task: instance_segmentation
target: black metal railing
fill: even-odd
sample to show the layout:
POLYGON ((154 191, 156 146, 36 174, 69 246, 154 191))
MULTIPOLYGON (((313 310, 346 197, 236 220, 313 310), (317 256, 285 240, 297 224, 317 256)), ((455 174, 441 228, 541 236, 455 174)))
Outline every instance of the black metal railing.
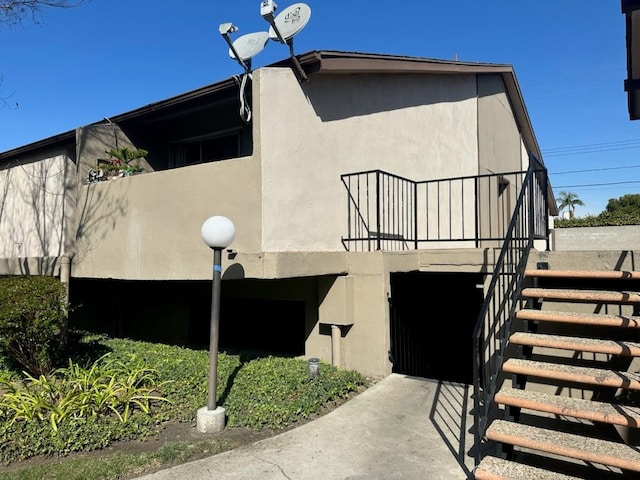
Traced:
POLYGON ((347 190, 348 236, 342 240, 346 250, 379 250, 383 249, 400 250, 416 248, 417 235, 416 231, 417 183, 402 177, 378 170, 373 170, 351 174, 342 175, 341 179, 347 190))
POLYGON ((497 259, 473 335, 474 381, 474 413, 475 427, 474 431, 475 461, 477 466, 481 458, 481 445, 486 429, 493 414, 493 399, 499 385, 499 377, 514 314, 520 307, 519 293, 522 286, 529 253, 536 239, 547 239, 548 225, 548 210, 547 197, 548 181, 546 169, 535 156, 530 155, 530 164, 522 185, 509 226, 497 259))
POLYGON ((522 189, 526 171, 520 171, 423 181, 415 181, 380 170, 371 170, 342 175, 341 179, 347 191, 347 235, 341 239, 347 251, 396 250, 406 250, 422 248, 428 243, 447 242, 466 242, 468 246, 477 247, 484 241, 503 242, 516 200, 522 189))

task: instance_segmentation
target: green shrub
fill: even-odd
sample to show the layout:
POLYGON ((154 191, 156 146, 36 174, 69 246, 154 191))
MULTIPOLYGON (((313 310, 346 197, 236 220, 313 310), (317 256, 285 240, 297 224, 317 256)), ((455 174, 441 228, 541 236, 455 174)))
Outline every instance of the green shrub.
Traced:
POLYGON ((105 354, 86 369, 70 361, 68 367, 56 370, 52 376, 34 378, 28 374, 22 382, 0 377, 0 439, 23 437, 26 444, 14 441, 0 444, 0 460, 7 462, 35 455, 66 454, 74 451, 101 448, 116 440, 131 437, 143 437, 149 434, 156 420, 150 417, 152 407, 168 400, 160 395, 164 384, 157 381, 155 370, 147 366, 132 353, 124 361, 105 354))
MULTIPOLYGON (((124 358, 133 351, 149 365, 153 365, 157 373, 159 383, 164 381, 163 394, 171 403, 171 407, 161 412, 155 412, 158 418, 190 422, 195 421, 198 408, 207 404, 207 387, 209 360, 208 351, 202 350, 195 350, 174 346, 122 339, 107 339, 104 343, 116 358, 124 358)), ((218 401, 225 389, 230 373, 239 362, 239 358, 230 356, 220 353, 218 357, 218 401)))
POLYGON ((167 401, 160 394, 161 385, 155 380, 155 371, 142 363, 139 359, 131 358, 126 362, 111 358, 108 354, 98 359, 90 368, 84 368, 70 361, 69 367, 56 370, 53 375, 36 378, 27 374, 26 378, 21 382, 0 378, 0 411, 8 422, 41 420, 48 422, 53 430, 57 431, 60 424, 70 417, 77 418, 104 415, 115 415, 121 423, 126 423, 135 409, 148 414, 154 402, 167 401))
MULTIPOLYGON (((27 412, 17 419, 14 406, 0 402, 0 461, 7 463, 40 455, 63 456, 73 452, 101 449, 118 440, 142 439, 157 433, 167 421, 195 423, 197 410, 207 404, 209 352, 168 345, 88 335, 71 349, 89 366, 81 367, 77 361, 71 361, 68 367, 56 369, 54 379, 35 377, 16 384, 16 373, 0 371, 0 394, 26 393, 22 406, 27 412), (111 394, 117 384, 134 384, 141 405, 126 393, 111 394), (112 403, 117 399, 130 399, 129 412, 125 415, 125 405, 112 403), (99 352, 102 356, 90 362, 86 361, 89 351, 99 352), (75 399, 67 396, 70 389, 80 393, 75 399), (100 398, 106 398, 106 408, 98 408, 100 398), (112 384, 109 373, 120 372, 112 384)), ((268 357, 258 358, 248 355, 236 355, 220 352, 218 356, 217 403, 225 408, 228 415, 227 428, 246 426, 256 429, 269 428, 279 429, 321 412, 323 407, 367 385, 367 380, 356 371, 343 371, 322 362, 318 378, 309 378, 307 361, 294 358, 268 357)))
POLYGON ((232 388, 224 405, 229 419, 228 426, 245 426, 257 429, 265 427, 280 429, 287 426, 302 418, 308 418, 312 415, 320 413, 323 406, 330 402, 347 397, 349 393, 368 383, 361 374, 351 371, 342 371, 328 364, 321 363, 319 376, 312 379, 309 375, 307 362, 300 359, 273 357, 267 357, 253 360, 244 365, 235 378, 232 388))
POLYGON ((0 277, 0 354, 32 375, 37 376, 49 373, 61 358, 66 345, 66 331, 68 306, 65 300, 65 286, 54 277, 34 276, 13 276, 11 277, 0 277))
POLYGON ((48 423, 39 421, 25 422, 17 422, 11 425, 7 422, 0 423, 0 461, 5 464, 38 456, 64 456, 74 452, 91 451, 104 448, 115 441, 122 440, 143 439, 160 431, 160 426, 154 421, 153 417, 136 412, 126 423, 120 422, 117 418, 101 416, 92 417, 72 418, 60 425, 57 431, 53 430, 48 423))
POLYGON ((612 226, 635 225, 640 225, 640 214, 636 213, 628 213, 620 211, 612 212, 605 211, 597 215, 590 215, 583 217, 576 217, 572 219, 554 219, 554 228, 585 227, 612 226))

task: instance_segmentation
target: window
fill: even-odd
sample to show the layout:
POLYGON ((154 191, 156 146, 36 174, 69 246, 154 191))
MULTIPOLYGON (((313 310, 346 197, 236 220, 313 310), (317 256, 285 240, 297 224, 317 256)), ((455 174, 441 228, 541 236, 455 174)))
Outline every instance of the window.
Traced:
POLYGON ((240 156, 240 130, 234 130, 210 136, 195 138, 174 143, 170 145, 170 162, 169 167, 174 168, 196 164, 216 161, 240 156))

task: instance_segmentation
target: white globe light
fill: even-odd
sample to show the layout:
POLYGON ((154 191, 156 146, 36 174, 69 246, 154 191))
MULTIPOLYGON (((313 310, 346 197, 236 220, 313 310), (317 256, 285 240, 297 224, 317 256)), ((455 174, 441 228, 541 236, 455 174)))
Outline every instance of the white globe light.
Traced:
POLYGON ((204 242, 211 248, 226 248, 234 240, 235 234, 235 227, 231 220, 223 216, 213 216, 206 219, 201 228, 201 235, 204 242))

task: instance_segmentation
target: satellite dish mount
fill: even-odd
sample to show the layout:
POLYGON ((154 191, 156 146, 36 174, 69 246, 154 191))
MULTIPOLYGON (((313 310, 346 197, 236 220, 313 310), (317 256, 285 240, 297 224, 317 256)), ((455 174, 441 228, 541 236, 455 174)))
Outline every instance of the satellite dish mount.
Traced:
POLYGON ((224 23, 219 25, 219 31, 229 46, 229 53, 230 57, 236 60, 243 68, 246 74, 251 73, 251 59, 263 50, 269 39, 269 34, 266 32, 256 32, 244 35, 232 42, 229 36, 230 33, 234 33, 238 31, 238 27, 230 23, 224 23))
POLYGON ((260 32, 256 32, 244 35, 232 42, 228 34, 238 32, 238 28, 231 23, 224 23, 219 25, 219 33, 222 35, 229 47, 229 56, 237 61, 243 68, 245 72, 239 83, 240 87, 240 97, 241 101, 240 114, 241 118, 247 123, 251 120, 251 112, 247 102, 245 93, 246 91, 247 79, 251 77, 251 59, 263 50, 269 39, 269 35, 267 31, 260 32))
POLYGON ((309 6, 303 3, 296 3, 284 9, 281 13, 274 17, 277 6, 273 0, 262 0, 260 8, 261 16, 270 24, 269 37, 272 39, 289 46, 290 56, 302 81, 308 81, 308 78, 294 53, 293 44, 293 37, 307 25, 311 14, 311 10, 309 6))
POLYGON ((230 33, 234 33, 238 31, 238 27, 234 25, 230 22, 219 24, 219 33, 221 34, 228 45, 233 55, 232 55, 244 69, 247 74, 250 70, 250 67, 243 61, 242 61, 235 48, 229 36, 230 33))

